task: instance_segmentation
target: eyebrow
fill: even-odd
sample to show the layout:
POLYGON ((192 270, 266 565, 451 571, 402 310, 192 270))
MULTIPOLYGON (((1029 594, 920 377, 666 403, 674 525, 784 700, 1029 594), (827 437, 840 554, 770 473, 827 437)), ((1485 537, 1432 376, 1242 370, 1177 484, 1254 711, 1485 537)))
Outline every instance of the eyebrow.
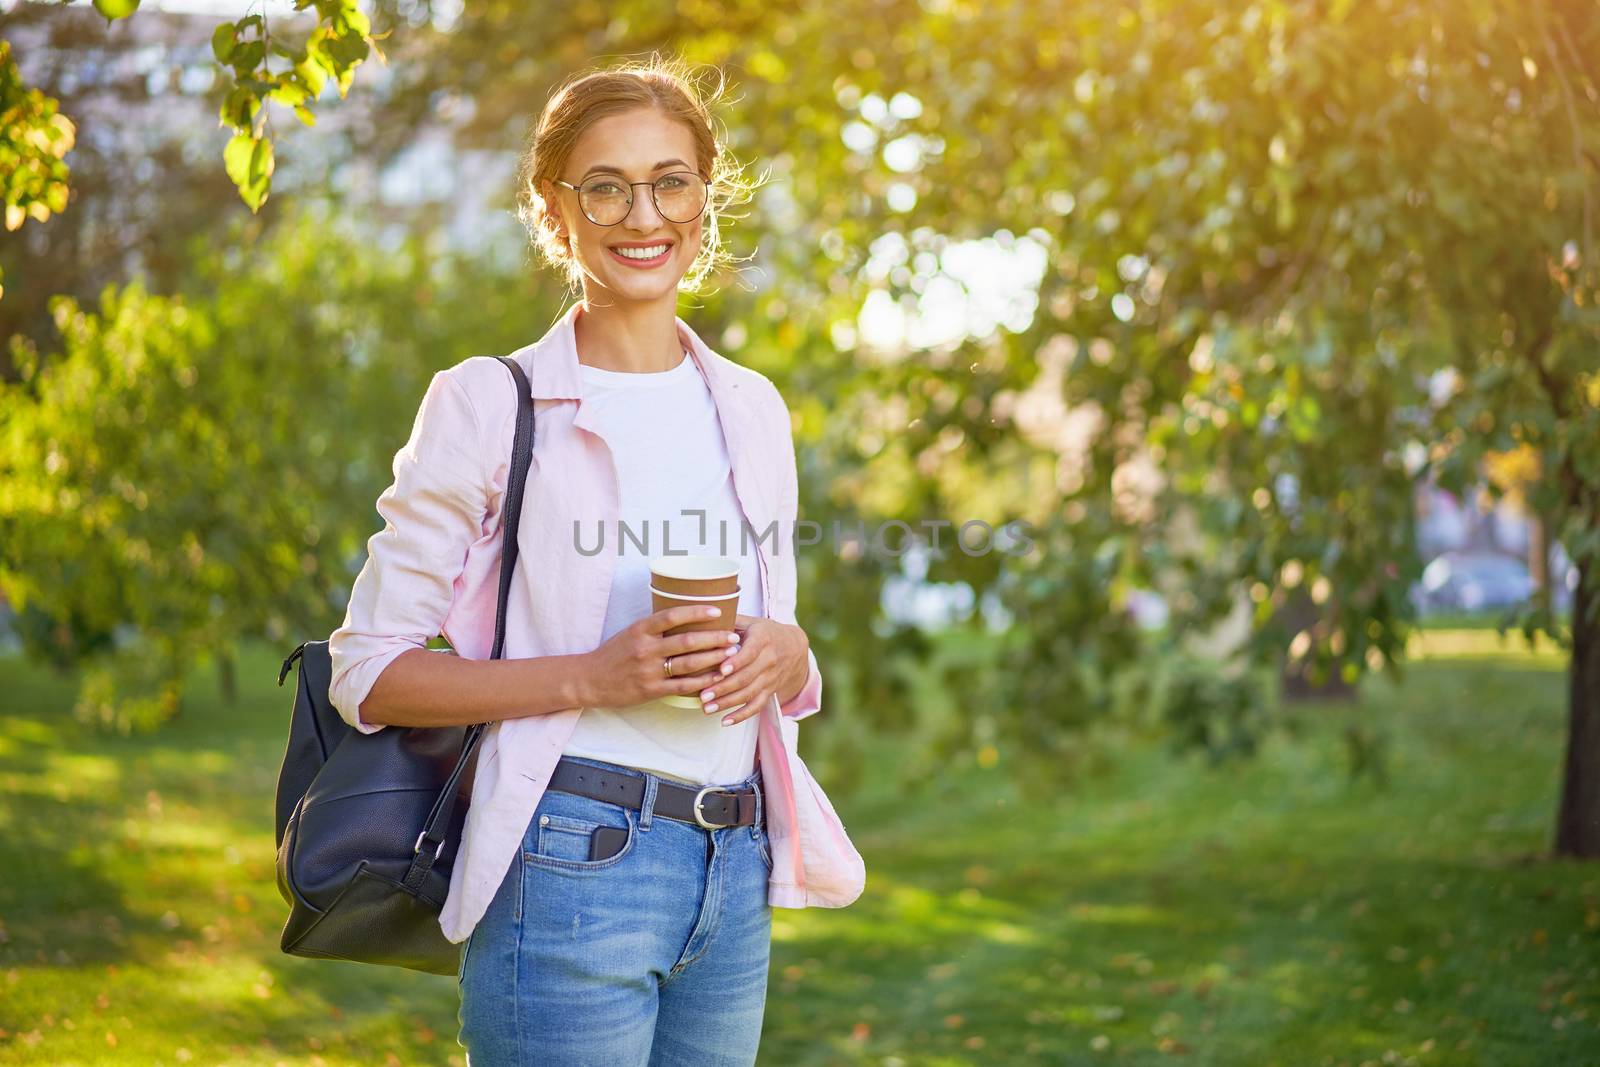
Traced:
MULTIPOLYGON (((622 168, 608 164, 597 164, 589 168, 580 179, 581 181, 598 172, 607 172, 624 175, 622 168)), ((651 169, 652 171, 675 165, 687 167, 687 163, 680 159, 674 158, 656 163, 651 169)))

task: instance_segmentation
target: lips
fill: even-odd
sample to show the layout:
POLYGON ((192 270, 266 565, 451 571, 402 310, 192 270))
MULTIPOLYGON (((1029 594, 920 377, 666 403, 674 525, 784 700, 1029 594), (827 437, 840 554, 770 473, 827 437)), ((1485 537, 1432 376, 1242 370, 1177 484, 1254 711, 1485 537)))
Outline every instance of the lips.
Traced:
POLYGON ((665 241, 640 242, 621 244, 608 246, 608 250, 614 259, 631 266, 642 267, 652 267, 665 263, 671 255, 674 243, 665 241), (631 256, 624 254, 623 249, 633 250, 661 248, 659 254, 646 258, 641 258, 636 254, 631 256))

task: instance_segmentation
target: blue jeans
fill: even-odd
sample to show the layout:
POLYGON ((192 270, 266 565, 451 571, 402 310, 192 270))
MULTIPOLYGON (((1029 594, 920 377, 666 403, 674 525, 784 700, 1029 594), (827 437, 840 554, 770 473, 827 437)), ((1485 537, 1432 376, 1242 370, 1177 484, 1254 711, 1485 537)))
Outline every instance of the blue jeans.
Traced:
POLYGON ((548 789, 542 795, 518 853, 490 906, 462 947, 458 1042, 468 1050, 468 1067, 745 1067, 755 1061, 763 1019, 770 953, 771 909, 766 896, 771 863, 758 770, 738 785, 757 787, 756 824, 710 830, 653 813, 660 777, 641 770, 588 758, 566 758, 646 780, 641 809, 548 789), (596 861, 588 860, 589 834, 600 824, 627 829, 627 842, 619 854, 596 861))

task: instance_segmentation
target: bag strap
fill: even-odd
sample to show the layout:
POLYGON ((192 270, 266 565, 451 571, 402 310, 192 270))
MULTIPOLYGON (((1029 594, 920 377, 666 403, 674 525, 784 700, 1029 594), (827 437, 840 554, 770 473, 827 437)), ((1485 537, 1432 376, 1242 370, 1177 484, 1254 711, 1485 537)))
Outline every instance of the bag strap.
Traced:
POLYGON ((518 556, 518 535, 526 477, 531 464, 534 436, 534 407, 529 380, 517 361, 505 356, 497 356, 499 360, 509 369, 514 378, 519 400, 517 422, 513 443, 510 478, 504 510, 502 556, 497 601, 495 636, 490 658, 497 659, 503 658, 508 598, 515 564, 518 556))
MULTIPOLYGON (((525 484, 532 458, 535 428, 534 407, 530 382, 519 364, 508 356, 496 356, 511 372, 518 395, 518 411, 513 443, 509 482, 502 513, 502 553, 496 611, 495 634, 490 659, 503 659, 507 608, 513 573, 518 556, 518 535, 525 484)), ((414 892, 418 891, 442 850, 446 832, 455 809, 460 778, 473 755, 487 723, 469 726, 458 762, 437 799, 414 848, 414 859, 403 882, 414 892)))

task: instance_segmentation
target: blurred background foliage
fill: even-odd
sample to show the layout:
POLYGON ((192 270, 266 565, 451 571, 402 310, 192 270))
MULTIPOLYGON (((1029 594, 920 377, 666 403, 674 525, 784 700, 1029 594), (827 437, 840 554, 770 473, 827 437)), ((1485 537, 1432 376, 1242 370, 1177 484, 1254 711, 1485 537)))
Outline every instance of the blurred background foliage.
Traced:
MULTIPOLYGON (((566 298, 505 226, 513 192, 507 175, 489 190, 491 211, 459 220, 481 161, 513 154, 554 81, 588 62, 659 49, 725 70, 735 90, 721 116, 730 150, 771 177, 729 238, 752 262, 680 312, 715 348, 773 377, 789 400, 800 454, 801 511, 825 536, 800 556, 800 615, 825 668, 828 709, 807 740, 843 790, 860 777, 866 734, 905 738, 907 779, 969 757, 1043 789, 1072 761, 1081 728, 1113 718, 1222 758, 1252 751, 1288 687, 1323 692, 1398 666, 1416 615, 1416 496, 1422 486, 1517 495, 1578 570, 1570 616, 1542 589, 1515 617, 1571 649, 1571 738, 1557 849, 1600 856, 1600 10, 1587 0, 1185 3, 979 4, 963 0, 565 5, 386 3, 369 9, 388 52, 384 77, 326 110, 348 120, 280 134, 272 200, 252 215, 219 162, 222 130, 191 151, 194 123, 132 145, 86 133, 111 119, 82 70, 155 31, 210 54, 210 29, 149 10, 109 27, 80 9, 14 6, 1 25, 28 79, 79 119, 67 205, 4 236, 0 396, 0 582, 30 655, 87 667, 79 714, 129 728, 216 706, 217 695, 180 692, 184 659, 216 658, 223 692, 241 640, 292 644, 336 626, 396 450, 431 371, 480 352, 506 352, 541 335, 566 298), (972 519, 1031 526, 1029 551, 965 552, 945 529, 942 551, 833 551, 832 527, 972 519), (966 592, 938 628, 885 612, 885 591, 906 577, 966 592), (431 173, 434 197, 380 196, 390 167, 431 173), (975 294, 1000 270, 1021 272, 1002 311, 983 311, 975 294), (1161 626, 1140 625, 1137 602, 1154 594, 1166 608, 1161 626), (917 325, 956 309, 957 327, 929 337, 917 325)), ((1381 734, 1350 738, 1354 769, 1382 755, 1381 734)), ((215 111, 230 88, 218 78, 195 92, 215 111)), ((160 70, 130 80, 159 105, 160 70)))

